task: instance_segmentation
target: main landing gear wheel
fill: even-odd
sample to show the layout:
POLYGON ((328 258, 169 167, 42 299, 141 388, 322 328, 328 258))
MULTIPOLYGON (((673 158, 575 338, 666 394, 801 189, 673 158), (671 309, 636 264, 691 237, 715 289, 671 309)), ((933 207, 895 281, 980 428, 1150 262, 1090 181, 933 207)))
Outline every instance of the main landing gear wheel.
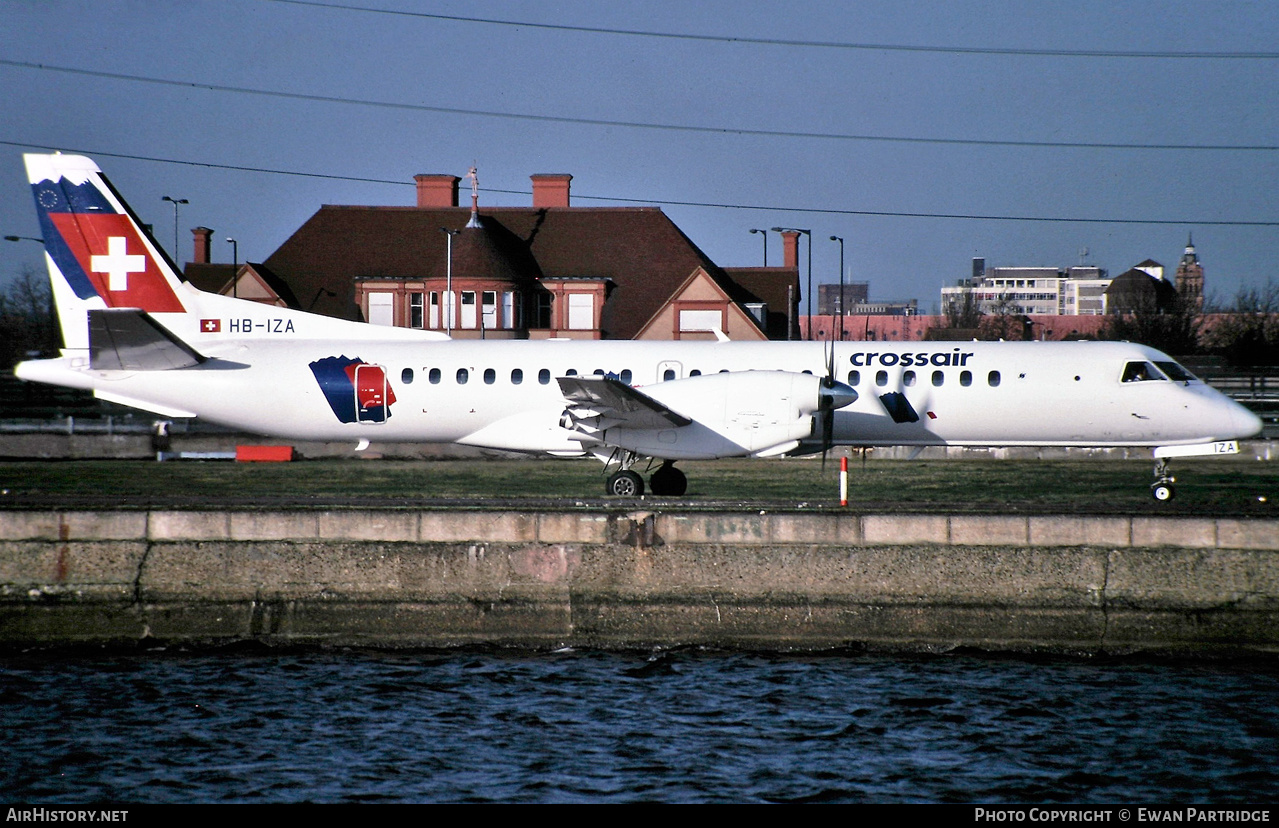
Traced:
POLYGON ((683 496, 687 489, 687 479, 683 472, 674 467, 672 462, 668 461, 663 463, 661 467, 650 476, 650 487, 653 494, 660 496, 683 496))
POLYGON ((608 479, 606 485, 606 491, 609 495, 625 497, 638 497, 644 495, 644 483, 642 477, 636 472, 629 470, 624 470, 613 473, 608 479))
POLYGON ((1175 495, 1175 490, 1170 484, 1162 483, 1157 483, 1152 485, 1151 489, 1153 497, 1158 501, 1165 502, 1171 500, 1175 495))

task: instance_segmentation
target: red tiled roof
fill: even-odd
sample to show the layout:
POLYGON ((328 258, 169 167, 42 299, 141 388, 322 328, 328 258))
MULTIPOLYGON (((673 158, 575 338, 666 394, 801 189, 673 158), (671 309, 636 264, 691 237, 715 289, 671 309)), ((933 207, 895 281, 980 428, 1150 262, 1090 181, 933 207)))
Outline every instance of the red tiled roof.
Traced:
MULTIPOLYGON (((607 338, 631 338, 699 266, 728 286, 733 282, 657 207, 540 208, 496 207, 479 211, 486 231, 508 261, 512 276, 586 277, 612 280, 613 288, 603 310, 602 327, 607 338)), ((443 278, 447 266, 445 229, 462 230, 470 217, 470 208, 363 207, 325 205, 264 262, 301 297, 320 295, 314 311, 343 318, 360 319, 354 300, 353 279, 379 276, 406 279, 443 278)), ((455 237, 455 254, 459 253, 461 235, 455 237)))

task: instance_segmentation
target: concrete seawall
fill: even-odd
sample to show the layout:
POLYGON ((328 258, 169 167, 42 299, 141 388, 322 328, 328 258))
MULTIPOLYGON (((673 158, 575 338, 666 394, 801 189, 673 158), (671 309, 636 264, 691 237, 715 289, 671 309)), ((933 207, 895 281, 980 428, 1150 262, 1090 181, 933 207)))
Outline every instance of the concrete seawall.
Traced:
POLYGON ((437 647, 463 645, 633 647, 696 645, 771 649, 857 647, 879 650, 943 650, 964 646, 992 651, 1222 655, 1279 653, 1279 521, 1207 518, 854 514, 843 512, 710 513, 690 510, 628 511, 540 511, 359 509, 0 511, 0 647, 182 643, 202 645, 255 641, 271 644, 437 647))

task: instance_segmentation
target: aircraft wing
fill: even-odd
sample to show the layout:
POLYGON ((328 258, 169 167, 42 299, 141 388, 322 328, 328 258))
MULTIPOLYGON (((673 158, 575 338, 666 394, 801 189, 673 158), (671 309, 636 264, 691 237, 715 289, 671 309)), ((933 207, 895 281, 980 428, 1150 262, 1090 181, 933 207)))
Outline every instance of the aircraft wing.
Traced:
POLYGON ((658 429, 685 426, 693 423, 691 419, 676 412, 635 388, 610 377, 594 376, 590 377, 562 377, 557 380, 565 399, 570 402, 574 419, 597 418, 600 428, 618 426, 636 429, 658 429))

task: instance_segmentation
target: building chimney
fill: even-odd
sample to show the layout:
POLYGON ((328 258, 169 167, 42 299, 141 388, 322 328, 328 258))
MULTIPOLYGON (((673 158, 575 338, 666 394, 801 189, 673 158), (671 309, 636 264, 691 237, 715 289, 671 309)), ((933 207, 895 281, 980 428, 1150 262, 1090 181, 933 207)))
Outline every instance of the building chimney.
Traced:
POLYGON ((793 230, 783 230, 781 234, 783 241, 783 268, 792 269, 798 270, 798 241, 800 233, 793 230))
POLYGON ((192 229, 194 246, 192 264, 210 264, 211 237, 214 231, 206 227, 197 227, 192 229))
POLYGON ((417 188, 417 207, 458 207, 459 186, 460 178, 456 176, 443 174, 419 174, 414 177, 417 188))
POLYGON ((570 183, 573 175, 565 174, 536 174, 531 176, 533 191, 533 206, 537 208, 558 207, 570 207, 570 183))

